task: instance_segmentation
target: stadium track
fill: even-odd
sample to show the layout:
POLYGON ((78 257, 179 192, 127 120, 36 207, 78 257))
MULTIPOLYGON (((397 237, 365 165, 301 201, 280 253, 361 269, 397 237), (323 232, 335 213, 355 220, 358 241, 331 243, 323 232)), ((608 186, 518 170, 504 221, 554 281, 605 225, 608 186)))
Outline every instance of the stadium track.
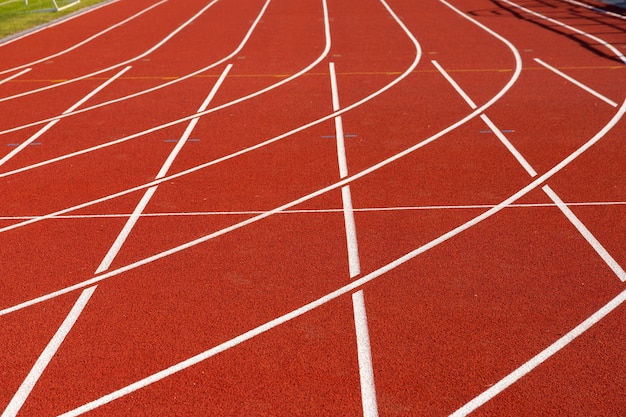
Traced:
POLYGON ((623 415, 625 313, 626 207, 624 50, 626 21, 568 0, 431 1, 239 0, 164 2, 122 0, 1 47, 3 68, 18 67, 66 49, 146 9, 143 14, 52 60, 29 65, 30 71, 10 79, 21 67, 0 76, 1 136, 0 188, 5 202, 0 213, 1 287, 0 333, 4 415, 276 415, 623 415))

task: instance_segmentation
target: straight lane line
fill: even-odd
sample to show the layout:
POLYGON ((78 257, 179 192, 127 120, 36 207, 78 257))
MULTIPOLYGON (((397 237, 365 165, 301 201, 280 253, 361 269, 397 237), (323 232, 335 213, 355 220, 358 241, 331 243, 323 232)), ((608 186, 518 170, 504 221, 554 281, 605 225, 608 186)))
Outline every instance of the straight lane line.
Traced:
MULTIPOLYGON (((483 121, 505 146, 509 151, 523 167, 527 172, 527 173, 533 177, 537 175, 536 171, 533 168, 496 125, 483 113, 479 116, 483 121)), ((476 106, 472 100, 460 86, 437 61, 433 60, 433 64, 441 74, 451 85, 456 91, 466 102, 472 109, 476 109, 476 106)))
MULTIPOLYGON (((588 242, 601 258, 617 276, 622 282, 626 281, 626 273, 622 268, 588 229, 575 215, 549 186, 545 185, 542 189, 578 231, 584 239, 588 242)), ((533 168, 496 125, 483 113, 481 118, 519 162, 531 177, 536 177, 537 173, 533 168)), ((458 84, 452 83, 453 87, 461 94, 463 91, 458 84)), ((445 74, 445 70, 441 66, 437 65, 438 69, 445 74)), ((463 92, 462 96, 467 97, 469 105, 471 101, 463 92)), ((453 80, 448 75, 446 79, 453 80)))
MULTIPOLYGON (((114 242, 96 270, 95 274, 99 274, 109 269, 111 264, 121 249, 144 210, 159 186, 153 186, 148 189, 143 196, 114 242)), ((178 155, 191 135, 200 118, 200 116, 191 120, 184 132, 181 138, 171 152, 157 174, 156 179, 164 178, 178 155)), ((224 70, 206 98, 201 105, 198 112, 204 111, 215 96, 225 79, 233 64, 229 64, 224 70)))
POLYGON ((0 85, 8 82, 32 70, 30 69, 32 68, 26 68, 26 69, 10 76, 9 77, 2 80, 0 80, 0 85))
MULTIPOLYGON (((32 143, 39 138, 51 128, 58 123, 59 120, 55 120, 50 122, 33 135, 30 138, 23 142, 6 155, 0 159, 0 166, 4 165, 8 161, 14 157, 32 143)), ((132 67, 128 66, 122 70, 99 86, 66 110, 64 113, 70 113, 93 97, 121 76, 132 67)))
POLYGON ((452 86, 457 92, 466 102, 473 111, 478 107, 474 102, 465 92, 451 76, 443 68, 436 60, 431 60, 431 62, 440 73, 452 86))
POLYGON ((12 417, 16 416, 39 379, 54 356, 77 320, 96 288, 96 285, 84 290, 55 334, 37 360, 29 373, 18 389, 2 415, 2 417, 12 417))
POLYGON ((590 231, 548 185, 547 185, 542 188, 547 195, 554 201, 557 206, 598 254, 603 260, 622 282, 626 282, 626 273, 624 270, 590 231))
POLYGON ((499 130, 495 124, 484 114, 482 114, 481 118, 485 123, 492 131, 515 158, 518 162, 526 171, 531 177, 535 177, 537 173, 531 165, 519 151, 515 147, 508 139, 501 130, 499 130))
MULTIPOLYGON (((353 208, 353 212, 381 212, 392 211, 453 210, 488 209, 495 207, 495 204, 477 204, 473 205, 446 205, 379 207, 369 207, 353 208)), ((171 217, 194 216, 209 216, 258 215, 266 212, 262 210, 249 210, 245 211, 213 211, 191 212, 176 212, 142 213, 140 217, 171 217)), ((96 214, 74 215, 60 215, 53 218, 56 220, 86 219, 119 218, 129 218, 133 213, 122 213, 118 214, 96 214)), ((338 213, 343 212, 342 208, 336 209, 288 209, 276 214, 305 214, 338 213)), ((591 201, 589 202, 564 202, 568 206, 626 206, 626 201, 591 201)), ((511 204, 506 208, 542 208, 557 207, 556 203, 522 203, 518 204, 511 204)), ((0 220, 28 220, 37 218, 40 216, 0 216, 0 220)))
MULTIPOLYGON (((363 413, 364 417, 378 417, 378 412, 369 333, 363 291, 359 290, 352 295, 354 320, 357 344, 357 356, 358 360, 363 413)), ((357 235, 350 189, 350 185, 345 185, 341 189, 349 268, 350 279, 355 279, 361 272, 357 235)), ((342 118, 339 114, 335 119, 337 154, 341 180, 349 177, 342 118)), ((338 88, 334 63, 332 61, 329 65, 333 111, 340 111, 338 88)))
POLYGON ((525 376, 558 352, 597 323, 622 304, 626 299, 626 291, 623 291, 588 318, 545 349, 526 362, 495 384, 490 388, 474 398, 456 411, 449 416, 451 417, 464 417, 471 413, 489 401, 525 376))
POLYGON ((538 58, 534 58, 535 61, 546 68, 572 83, 591 94, 610 105, 613 107, 617 107, 618 105, 617 103, 609 99, 603 95, 582 83, 559 70, 546 63, 538 58))

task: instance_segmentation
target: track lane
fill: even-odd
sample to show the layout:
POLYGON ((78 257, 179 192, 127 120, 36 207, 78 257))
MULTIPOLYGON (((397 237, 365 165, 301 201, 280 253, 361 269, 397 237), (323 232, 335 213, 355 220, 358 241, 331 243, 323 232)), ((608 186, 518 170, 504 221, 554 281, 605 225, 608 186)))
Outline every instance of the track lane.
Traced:
MULTIPOLYGON (((67 73, 68 67, 60 68, 60 82, 50 84, 40 88, 36 88, 0 98, 0 103, 2 103, 19 98, 64 86, 87 79, 117 68, 122 67, 147 56, 169 41, 173 37, 218 2, 220 0, 214 0, 198 10, 196 14, 190 18, 184 20, 188 15, 184 9, 174 7, 169 3, 165 3, 164 7, 173 7, 174 10, 167 14, 171 27, 165 29, 167 36, 159 38, 158 42, 154 43, 147 50, 143 50, 137 55, 131 57, 123 61, 118 61, 107 67, 100 67, 85 74, 77 75, 73 78, 67 79, 67 73)), ((96 55, 96 60, 107 57, 113 58, 116 49, 109 49, 107 46, 103 51, 97 50, 92 52, 96 55)), ((48 81, 58 79, 50 76, 47 80, 48 81)), ((158 16, 151 16, 158 21, 158 16)), ((98 39, 99 43, 103 42, 103 39, 98 39)), ((128 27, 124 27, 123 30, 128 30, 128 27)), ((144 20, 142 24, 147 24, 144 20)), ((156 22, 153 20, 152 25, 156 22)), ((63 58, 67 59, 67 55, 63 58)))
MULTIPOLYGON (((598 136, 594 137, 592 141, 587 144, 588 145, 590 145, 591 144, 602 136, 598 136)), ((553 172, 549 173, 552 175, 555 171, 556 173, 556 169, 562 167, 563 165, 562 163, 560 167, 554 167, 556 168, 552 170, 553 172)), ((576 156, 574 155, 567 159, 571 160, 576 156)), ((545 179, 546 175, 544 175, 544 178, 540 178, 541 181, 545 179)), ((538 181, 534 182, 536 183, 540 182, 538 181)), ((620 114, 621 113, 618 113, 618 117, 620 114)), ((567 162, 569 161, 565 161, 563 162, 567 162)))
MULTIPOLYGON (((19 70, 44 62, 49 61, 82 46, 112 30, 125 24, 139 17, 143 14, 160 5, 165 1, 163 1, 149 6, 143 9, 123 20, 114 24, 109 24, 102 30, 77 43, 62 50, 43 57, 40 55, 35 59, 20 65, 5 69, 0 71, 0 75, 5 74, 19 70)), ((24 58, 23 54, 12 54, 22 59, 24 58)), ((10 52, 7 54, 2 54, 2 56, 11 56, 10 52)), ((39 55, 42 51, 37 47, 39 55)), ((72 30, 66 28, 65 31, 72 30)))
POLYGON ((388 407, 389 405, 392 409, 396 406, 397 406, 399 407, 395 409, 401 408, 397 403, 391 402, 386 404, 388 404, 388 407))

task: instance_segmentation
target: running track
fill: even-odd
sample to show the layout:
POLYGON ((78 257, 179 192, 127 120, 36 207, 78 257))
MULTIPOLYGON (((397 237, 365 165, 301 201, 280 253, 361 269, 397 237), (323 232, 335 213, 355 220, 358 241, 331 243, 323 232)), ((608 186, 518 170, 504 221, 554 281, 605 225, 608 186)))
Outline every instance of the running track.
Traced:
POLYGON ((626 414, 626 142, 626 18, 598 3, 569 0, 296 0, 117 0, 55 25, 0 44, 0 310, 0 399, 3 416, 93 415, 200 416, 394 416, 622 416, 626 414))

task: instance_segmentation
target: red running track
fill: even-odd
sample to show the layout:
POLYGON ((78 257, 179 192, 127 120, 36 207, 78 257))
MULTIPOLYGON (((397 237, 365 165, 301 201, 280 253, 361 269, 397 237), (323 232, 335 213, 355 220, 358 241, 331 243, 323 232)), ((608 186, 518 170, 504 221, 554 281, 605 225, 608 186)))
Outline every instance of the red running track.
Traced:
POLYGON ((0 399, 3 416, 93 415, 410 416, 622 416, 626 414, 626 238, 626 121, 626 18, 599 3, 568 0, 432 0, 417 2, 405 0, 194 0, 178 1, 120 0, 0 46, 0 256, 0 399))

